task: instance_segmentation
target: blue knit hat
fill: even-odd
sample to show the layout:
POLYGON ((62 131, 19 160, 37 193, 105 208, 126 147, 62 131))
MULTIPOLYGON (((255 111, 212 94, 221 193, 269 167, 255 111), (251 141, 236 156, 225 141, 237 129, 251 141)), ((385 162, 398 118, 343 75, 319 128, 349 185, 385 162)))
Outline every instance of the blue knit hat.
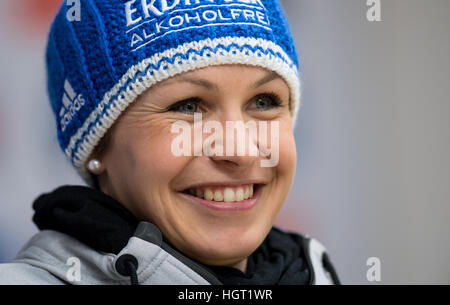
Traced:
POLYGON ((48 42, 46 58, 48 77, 48 89, 52 108, 56 116, 59 144, 83 178, 90 184, 90 177, 85 168, 85 162, 101 139, 127 106, 152 85, 178 74, 207 66, 227 64, 245 64, 259 66, 278 73, 290 86, 294 121, 300 105, 300 86, 297 56, 287 21, 278 0, 82 0, 64 2, 51 27, 48 42))

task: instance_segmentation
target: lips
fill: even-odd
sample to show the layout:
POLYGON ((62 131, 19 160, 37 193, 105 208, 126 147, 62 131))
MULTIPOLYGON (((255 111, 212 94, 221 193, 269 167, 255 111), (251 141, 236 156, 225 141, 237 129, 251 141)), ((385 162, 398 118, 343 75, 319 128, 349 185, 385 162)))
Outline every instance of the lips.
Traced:
POLYGON ((232 185, 220 185, 191 187, 181 192, 180 192, 183 197, 190 202, 218 211, 230 212, 237 211, 243 211, 251 209, 259 202, 264 184, 250 184, 232 185))
POLYGON ((253 197, 254 191, 254 184, 246 184, 248 185, 232 186, 220 186, 202 187, 198 187, 190 188, 186 191, 193 196, 210 201, 223 202, 237 202, 249 199, 249 198, 253 197))

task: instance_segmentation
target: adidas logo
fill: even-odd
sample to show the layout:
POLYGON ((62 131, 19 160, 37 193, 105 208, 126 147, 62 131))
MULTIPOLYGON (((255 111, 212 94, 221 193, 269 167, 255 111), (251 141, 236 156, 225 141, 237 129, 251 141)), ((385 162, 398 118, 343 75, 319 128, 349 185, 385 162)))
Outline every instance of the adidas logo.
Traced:
POLYGON ((59 115, 60 117, 60 123, 62 131, 64 132, 66 128, 73 118, 76 112, 80 110, 83 105, 84 107, 85 101, 81 94, 77 94, 67 79, 66 79, 64 83, 64 92, 62 100, 63 107, 62 105, 59 115))

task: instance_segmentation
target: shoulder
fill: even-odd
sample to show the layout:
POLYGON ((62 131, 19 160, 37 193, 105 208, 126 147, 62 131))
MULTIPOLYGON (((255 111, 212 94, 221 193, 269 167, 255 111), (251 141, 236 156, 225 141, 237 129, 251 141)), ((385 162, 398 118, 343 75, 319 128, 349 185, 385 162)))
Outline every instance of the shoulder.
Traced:
POLYGON ((5 264, 0 264, 0 285, 54 285, 67 283, 63 280, 67 267, 65 257, 71 257, 69 254, 74 253, 74 249, 78 247, 78 242, 70 237, 55 231, 45 230, 37 233, 27 242, 19 252, 13 261, 5 264))
POLYGON ((47 271, 41 268, 25 263, 18 263, 14 262, 12 263, 0 264, 0 285, 46 285, 44 284, 53 285, 62 284, 64 283, 55 277, 47 271))

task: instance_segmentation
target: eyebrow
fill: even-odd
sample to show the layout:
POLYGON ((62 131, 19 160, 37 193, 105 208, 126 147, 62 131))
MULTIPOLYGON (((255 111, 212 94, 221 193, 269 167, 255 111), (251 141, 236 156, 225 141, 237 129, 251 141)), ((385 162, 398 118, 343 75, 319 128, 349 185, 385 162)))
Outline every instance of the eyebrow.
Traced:
MULTIPOLYGON (((187 76, 185 76, 180 78, 177 82, 177 83, 181 82, 185 82, 205 88, 211 90, 219 91, 219 89, 218 85, 205 79, 194 78, 187 76)), ((276 72, 272 71, 270 71, 262 78, 253 84, 248 87, 254 89, 255 89, 273 80, 281 78, 276 72)), ((168 85, 172 82, 168 81, 170 82, 163 82, 159 84, 163 85, 168 85)))
POLYGON ((272 71, 271 71, 264 77, 252 85, 251 88, 255 89, 273 80, 281 78, 276 72, 272 71))
POLYGON ((216 84, 204 79, 200 79, 187 77, 182 77, 180 81, 178 82, 186 82, 211 90, 219 91, 219 87, 216 84))

